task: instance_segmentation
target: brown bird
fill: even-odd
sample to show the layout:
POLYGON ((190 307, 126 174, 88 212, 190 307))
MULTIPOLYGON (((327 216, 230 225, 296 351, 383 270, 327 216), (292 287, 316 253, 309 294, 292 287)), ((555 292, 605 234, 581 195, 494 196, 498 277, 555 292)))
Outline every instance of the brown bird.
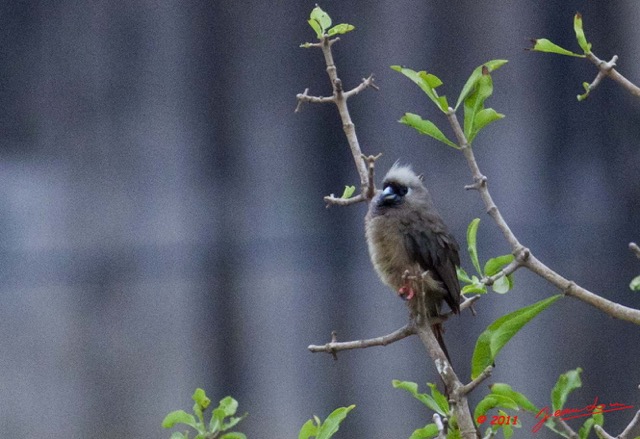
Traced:
MULTIPOLYGON (((371 200, 365 220, 365 229, 369 252, 374 267, 382 281, 409 302, 412 316, 423 316, 431 318, 441 315, 441 305, 444 300, 455 314, 460 312, 460 287, 455 268, 460 265, 459 246, 433 205, 430 195, 419 176, 415 174, 409 166, 403 166, 395 163, 383 179, 383 189, 371 200)), ((431 326, 435 335, 447 358, 449 356, 442 337, 443 329, 439 322, 431 326)))

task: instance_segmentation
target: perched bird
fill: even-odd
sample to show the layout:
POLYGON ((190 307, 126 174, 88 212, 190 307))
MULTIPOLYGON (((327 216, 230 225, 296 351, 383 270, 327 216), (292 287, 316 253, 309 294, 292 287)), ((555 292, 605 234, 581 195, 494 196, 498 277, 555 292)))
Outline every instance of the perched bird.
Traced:
MULTIPOLYGON (((460 287, 455 268, 460 265, 459 246, 440 216, 433 206, 431 198, 420 177, 413 172, 410 166, 402 166, 396 162, 383 179, 383 190, 378 192, 371 201, 365 220, 365 232, 370 256, 374 267, 383 282, 408 301, 413 316, 422 316, 432 318, 441 315, 441 305, 444 300, 455 314, 460 312, 460 287)), ((447 358, 449 356, 442 337, 443 329, 439 322, 431 326, 435 335, 447 358)))

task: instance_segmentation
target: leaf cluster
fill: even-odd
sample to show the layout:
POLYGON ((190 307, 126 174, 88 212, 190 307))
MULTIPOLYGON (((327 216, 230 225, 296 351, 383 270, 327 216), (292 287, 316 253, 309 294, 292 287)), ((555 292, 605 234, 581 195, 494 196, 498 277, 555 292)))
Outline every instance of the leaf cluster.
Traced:
MULTIPOLYGON (((457 275, 459 280, 464 284, 461 291, 464 294, 483 294, 487 292, 487 288, 486 283, 482 280, 499 274, 503 268, 514 260, 514 256, 510 254, 503 255, 491 258, 486 261, 482 269, 480 264, 477 247, 477 233, 480 221, 478 217, 470 222, 467 231, 467 249, 472 263, 478 275, 469 276, 466 271, 457 266, 457 275)), ((494 292, 501 294, 507 293, 513 288, 514 282, 512 274, 500 276, 494 279, 491 286, 494 292)))
MULTIPOLYGON (((574 17, 574 30, 577 42, 583 52, 582 54, 573 52, 562 47, 545 38, 537 39, 533 39, 532 41, 534 45, 530 50, 535 51, 559 54, 560 55, 584 58, 591 53, 592 44, 588 42, 584 33, 582 16, 580 13, 576 13, 574 17)), ((590 91, 590 87, 587 82, 583 82, 584 93, 577 96, 578 101, 585 100, 589 95, 590 91)))
MULTIPOLYGON (((492 60, 477 67, 468 78, 460 93, 454 108, 450 108, 446 96, 440 96, 436 89, 443 84, 442 80, 433 74, 425 71, 417 71, 397 65, 390 66, 393 70, 398 71, 418 85, 436 106, 441 111, 446 114, 457 111, 460 106, 464 105, 464 132, 467 145, 471 144, 479 132, 489 124, 505 116, 490 108, 485 108, 484 103, 493 93, 493 84, 490 73, 508 62, 504 60, 492 60)), ((450 140, 432 121, 423 119, 419 115, 412 113, 405 113, 399 122, 416 129, 419 133, 428 135, 454 148, 459 149, 465 145, 459 145, 450 140)))
MULTIPOLYGON (((332 20, 330 16, 317 5, 312 11, 308 20, 308 23, 315 32, 319 41, 340 34, 344 34, 355 29, 355 26, 345 23, 338 24, 332 27, 332 20)), ((313 46, 311 43, 305 43, 300 46, 306 48, 313 46)))
POLYGON ((300 429, 298 439, 307 439, 314 437, 317 439, 330 439, 338 430, 340 425, 347 415, 356 405, 351 405, 347 407, 341 407, 335 410, 323 421, 322 421, 316 416, 306 422, 300 429))
MULTIPOLYGON (((235 432, 228 432, 226 431, 236 426, 247 414, 240 416, 235 416, 238 406, 238 402, 230 396, 223 398, 219 403, 218 407, 212 410, 210 421, 206 424, 204 416, 204 412, 210 405, 211 401, 207 396, 203 389, 197 388, 192 396, 194 401, 193 410, 193 414, 188 413, 183 410, 177 410, 170 413, 163 419, 162 426, 165 428, 172 428, 179 424, 183 424, 195 429, 197 433, 194 439, 247 439, 243 433, 235 432)), ((189 431, 172 433, 171 439, 188 439, 189 431)))

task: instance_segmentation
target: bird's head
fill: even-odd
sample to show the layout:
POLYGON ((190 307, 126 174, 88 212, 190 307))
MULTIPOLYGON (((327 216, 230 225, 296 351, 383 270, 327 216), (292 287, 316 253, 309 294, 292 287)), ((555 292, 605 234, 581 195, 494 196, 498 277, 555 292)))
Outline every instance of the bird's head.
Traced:
POLYGON ((375 197, 375 202, 378 207, 391 207, 400 206, 406 203, 423 202, 429 202, 428 197, 428 193, 422 182, 422 177, 415 174, 410 166, 400 165, 396 162, 383 179, 383 190, 375 197))

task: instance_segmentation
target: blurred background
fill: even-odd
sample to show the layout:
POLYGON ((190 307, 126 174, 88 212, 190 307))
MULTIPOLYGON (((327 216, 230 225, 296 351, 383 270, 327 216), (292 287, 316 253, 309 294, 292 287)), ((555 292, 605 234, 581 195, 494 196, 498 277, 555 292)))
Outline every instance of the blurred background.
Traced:
MULTIPOLYGON (((170 410, 191 408, 194 388, 203 387, 214 402, 231 394, 250 415, 237 428, 253 438, 294 438, 304 422, 315 414, 323 418, 336 407, 357 404, 335 438, 405 438, 431 420, 429 411, 407 393, 392 388, 391 381, 439 382, 436 372, 417 339, 407 339, 387 347, 342 353, 336 362, 329 355, 308 353, 307 345, 327 342, 333 329, 342 341, 384 335, 407 323, 406 305, 380 283, 370 265, 363 235, 364 205, 326 209, 322 197, 358 180, 336 110, 333 106, 306 105, 295 115, 296 93, 330 94, 321 51, 298 47, 315 36, 306 21, 316 0, 263 2, 147 0, 81 2, 63 1, 4 1, 0 6, 0 416, 0 436, 18 438, 169 438, 159 424, 170 410)), ((544 37, 577 52, 572 15, 579 9, 594 52, 604 60, 619 54, 619 72, 640 83, 640 3, 634 0, 610 2, 556 1, 499 2, 401 0, 386 2, 324 0, 320 5, 337 23, 348 22, 358 27, 333 47, 339 74, 348 89, 373 72, 380 91, 367 90, 348 103, 365 154, 385 153, 378 163, 379 177, 398 159, 424 174, 437 206, 464 248, 467 223, 480 216, 479 247, 481 260, 510 251, 476 194, 462 188, 472 180, 460 153, 397 123, 407 110, 433 120, 452 138, 445 119, 415 85, 388 67, 394 63, 435 73, 445 82, 441 90, 453 103, 471 70, 489 59, 504 58, 510 62, 494 74, 495 95, 486 103, 507 117, 484 130, 473 143, 478 162, 489 179, 494 198, 516 235, 545 263, 581 285, 625 305, 640 308, 640 297, 627 287, 640 270, 640 263, 627 248, 629 241, 640 241, 640 101, 606 79, 585 103, 576 102, 583 81, 591 82, 597 73, 593 65, 581 59, 525 51, 530 38, 544 37)), ((583 388, 572 394, 567 405, 581 408, 595 400, 640 405, 639 327, 612 319, 582 302, 566 297, 539 316, 503 349, 490 382, 507 382, 543 407, 560 372, 583 367, 583 388)), ((492 293, 478 301, 476 318, 467 312, 447 323, 446 340, 458 373, 467 380, 476 336, 497 317, 558 292, 523 269, 515 274, 516 289, 503 297, 492 293)), ((617 435, 634 415, 631 410, 606 414, 606 428, 617 435)), ((528 437, 535 420, 523 415, 521 437, 528 437)), ((471 398, 474 405, 487 389, 482 385, 471 398)), ((462 267, 473 270, 465 252, 462 267)))

